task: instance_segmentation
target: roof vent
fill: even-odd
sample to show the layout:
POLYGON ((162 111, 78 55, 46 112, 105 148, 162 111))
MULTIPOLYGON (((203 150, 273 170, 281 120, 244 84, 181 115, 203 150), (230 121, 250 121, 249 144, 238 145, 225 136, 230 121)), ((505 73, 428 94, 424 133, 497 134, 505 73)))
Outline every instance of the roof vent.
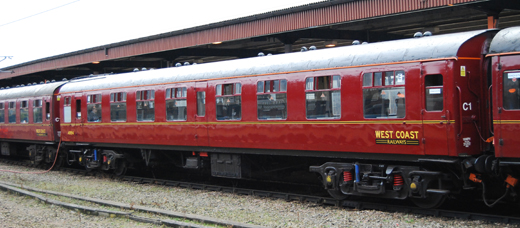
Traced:
POLYGON ((3 90, 4 88, 5 87, 0 87, 0 90, 3 90))
POLYGON ((63 78, 62 81, 67 81, 67 78, 63 78))
POLYGON ((413 36, 415 38, 419 38, 423 36, 424 35, 420 32, 416 32, 413 36))
POLYGON ((315 46, 311 46, 310 45, 309 50, 317 50, 317 47, 315 46))
POLYGON ((35 83, 34 81, 32 85, 37 85, 36 81, 35 83))
POLYGON ((43 80, 42 82, 41 80, 40 84, 44 84, 43 80))
POLYGON ((192 65, 197 65, 197 63, 193 63, 192 65))
POLYGON ((7 86, 6 85, 6 89, 9 89, 11 87, 7 86))
POLYGON ((432 32, 428 31, 426 31, 426 33, 425 31, 423 35, 426 36, 432 36, 432 32))
POLYGON ((369 43, 365 41, 364 42, 363 41, 361 45, 365 45, 369 43))
POLYGON ((140 70, 138 68, 134 68, 133 72, 138 72, 140 70))
POLYGON ((146 71, 148 69, 144 67, 140 70, 142 71, 146 71))
POLYGON ((183 65, 181 63, 177 63, 176 62, 175 67, 179 67, 183 65))
POLYGON ((260 52, 256 55, 259 56, 264 56, 266 55, 262 52, 260 52))
POLYGON ((54 78, 52 81, 51 79, 51 82, 55 82, 54 78))
POLYGON ((22 84, 19 86, 23 87, 26 85, 22 84))
POLYGON ((359 45, 360 43, 360 41, 358 40, 354 40, 352 43, 352 45, 359 45))
POLYGON ((299 51, 303 52, 306 52, 308 49, 304 46, 300 48, 302 49, 299 51))
POLYGON ((184 66, 189 66, 191 64, 188 62, 184 62, 184 66))

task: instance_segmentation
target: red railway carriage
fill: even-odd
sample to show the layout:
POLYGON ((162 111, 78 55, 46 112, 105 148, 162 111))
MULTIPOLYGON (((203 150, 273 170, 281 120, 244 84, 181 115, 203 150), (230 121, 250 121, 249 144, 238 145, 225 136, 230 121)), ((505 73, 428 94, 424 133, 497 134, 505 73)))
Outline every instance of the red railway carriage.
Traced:
POLYGON ((288 160, 296 160, 295 156, 309 158, 307 164, 344 158, 339 162, 325 162, 318 166, 312 166, 311 170, 322 175, 325 186, 333 196, 352 195, 369 195, 394 198, 414 197, 422 206, 434 206, 442 201, 453 185, 453 176, 438 168, 428 171, 418 163, 450 165, 458 169, 461 158, 480 154, 485 145, 480 139, 477 129, 489 129, 481 102, 485 103, 486 79, 482 66, 487 44, 496 32, 489 30, 418 38, 322 50, 246 59, 77 80, 64 85, 59 92, 62 140, 71 147, 81 145, 83 149, 71 149, 72 156, 89 168, 119 169, 117 164, 124 164, 124 158, 143 158, 147 164, 170 159, 180 154, 180 164, 186 168, 199 168, 209 163, 212 175, 233 178, 250 177, 252 159, 246 162, 248 155, 284 156, 288 160), (139 149, 134 154, 116 148, 139 149), (429 195, 435 200, 422 202, 429 195))
MULTIPOLYGON (((392 154, 457 156, 479 154, 481 145, 471 120, 471 116, 478 116, 481 87, 468 88, 468 84, 481 81, 482 49, 474 49, 488 40, 493 32, 478 31, 460 34, 429 37, 275 56, 264 57, 109 76, 75 81, 67 84, 60 90, 63 140, 97 145, 118 144, 140 148, 163 145, 173 149, 177 146, 206 147, 199 149, 238 148, 280 150, 272 154, 287 153, 295 150, 310 151, 308 155, 322 156, 323 152, 352 152, 392 154), (478 96, 468 95, 471 88, 478 96), (200 116, 198 108, 203 108, 205 112, 200 116)), ((327 153, 335 157, 349 157, 348 153, 327 153)))
POLYGON ((0 138, 2 142, 1 151, 2 155, 26 155, 30 156, 33 162, 39 162, 45 159, 48 162, 53 162, 56 151, 56 145, 60 139, 57 133, 60 129, 59 123, 58 108, 55 104, 55 94, 59 88, 64 82, 53 82, 44 84, 30 85, 14 88, 0 90, 0 138))
MULTIPOLYGON (((490 88, 493 92, 492 96, 493 98, 493 116, 495 155, 498 158, 520 158, 519 147, 520 149, 520 140, 515 136, 520 130, 520 44, 517 39, 520 35, 520 29, 516 27, 501 30, 496 36, 491 43, 490 48, 491 68, 493 84, 490 88)), ((515 160, 519 164, 520 160, 515 160)), ((507 162, 502 159, 503 163, 507 162)))

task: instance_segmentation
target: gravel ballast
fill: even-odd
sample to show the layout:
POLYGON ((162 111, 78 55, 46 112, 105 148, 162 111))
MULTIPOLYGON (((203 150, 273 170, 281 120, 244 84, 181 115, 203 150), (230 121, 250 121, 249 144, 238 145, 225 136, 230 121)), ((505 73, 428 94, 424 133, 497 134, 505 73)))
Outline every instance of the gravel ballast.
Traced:
MULTIPOLYGON (((17 174, 5 172, 0 172, 0 180, 46 190, 60 192, 135 205, 139 205, 171 211, 269 227, 519 227, 515 225, 438 217, 429 217, 412 214, 400 213, 392 213, 370 210, 352 210, 335 207, 325 207, 310 203, 295 202, 218 192, 124 182, 118 181, 108 178, 75 175, 63 172, 54 171, 43 174, 17 174)), ((45 204, 31 198, 19 196, 0 191, 0 220, 3 227, 154 227, 154 225, 135 222, 128 219, 86 215, 63 208, 45 204)), ((0 163, 0 170, 27 171, 40 171, 42 170, 0 163)))

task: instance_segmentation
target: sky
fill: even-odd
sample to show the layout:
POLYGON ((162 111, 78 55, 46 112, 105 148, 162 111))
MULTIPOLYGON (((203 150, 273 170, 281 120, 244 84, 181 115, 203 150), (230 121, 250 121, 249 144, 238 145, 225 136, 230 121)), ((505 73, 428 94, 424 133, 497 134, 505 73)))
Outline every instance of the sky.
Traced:
POLYGON ((1 0, 0 5, 0 56, 12 56, 1 61, 4 57, 0 57, 0 69, 6 67, 38 59, 112 43, 188 28, 296 6, 312 3, 321 0, 267 0, 257 1, 235 0, 192 0, 188 1, 172 0, 12 0, 1 0))

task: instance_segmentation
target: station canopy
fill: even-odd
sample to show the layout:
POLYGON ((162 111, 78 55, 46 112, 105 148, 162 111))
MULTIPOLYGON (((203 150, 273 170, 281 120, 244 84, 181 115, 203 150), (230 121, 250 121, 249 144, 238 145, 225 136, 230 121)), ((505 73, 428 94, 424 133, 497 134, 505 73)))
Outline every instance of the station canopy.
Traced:
POLYGON ((309 48, 313 46, 319 49, 350 45, 356 40, 363 42, 376 42, 409 38, 417 32, 431 31, 434 35, 493 28, 505 28, 520 25, 520 1, 502 0, 358 0, 329 0, 265 13, 136 39, 109 44, 36 60, 0 69, 0 86, 10 86, 54 80, 58 81, 92 75, 130 72, 139 69, 174 67, 179 64, 197 64, 241 58, 256 57, 259 53, 276 55, 291 52, 298 52, 303 47, 309 48))

